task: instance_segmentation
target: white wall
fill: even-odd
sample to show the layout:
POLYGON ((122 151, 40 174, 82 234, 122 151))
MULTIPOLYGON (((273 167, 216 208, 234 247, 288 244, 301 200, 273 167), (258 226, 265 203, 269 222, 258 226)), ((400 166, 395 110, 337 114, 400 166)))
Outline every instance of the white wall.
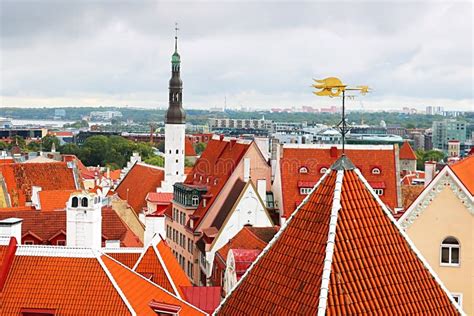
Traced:
POLYGON ((163 239, 166 239, 166 235, 165 216, 146 216, 145 219, 144 247, 145 245, 145 247, 149 245, 155 235, 160 234, 163 239))
POLYGON ((101 211, 102 205, 97 195, 93 194, 73 194, 67 203, 66 216, 67 214, 66 239, 66 243, 68 247, 81 247, 99 249, 102 247, 102 216, 101 211), (72 200, 75 196, 79 199, 79 203, 77 207, 72 207, 72 200), (81 199, 86 197, 89 201, 87 207, 81 206, 81 199))
POLYGON ((165 124, 165 179, 163 182, 161 192, 173 192, 173 183, 184 181, 184 163, 185 157, 184 153, 185 145, 185 124, 165 124))
POLYGON ((241 199, 237 205, 226 220, 227 222, 222 226, 218 235, 212 245, 210 250, 206 252, 207 266, 208 268, 206 272, 209 278, 212 270, 215 252, 221 248, 243 228, 243 226, 249 224, 255 227, 272 227, 273 224, 261 201, 258 199, 256 191, 252 185, 248 185, 241 199))

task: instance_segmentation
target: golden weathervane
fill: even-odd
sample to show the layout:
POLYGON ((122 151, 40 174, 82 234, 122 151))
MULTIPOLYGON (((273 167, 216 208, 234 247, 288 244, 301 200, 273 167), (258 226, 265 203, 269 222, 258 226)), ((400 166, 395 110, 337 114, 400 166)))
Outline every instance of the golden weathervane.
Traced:
POLYGON ((316 95, 321 96, 338 97, 342 94, 342 117, 341 122, 336 126, 339 128, 342 138, 342 151, 344 156, 345 148, 345 135, 348 133, 349 129, 347 129, 345 115, 345 91, 359 91, 363 95, 367 94, 371 89, 366 85, 361 85, 354 87, 349 87, 346 85, 344 85, 340 79, 335 77, 329 77, 321 80, 313 79, 316 82, 311 86, 319 90, 312 92, 316 95))

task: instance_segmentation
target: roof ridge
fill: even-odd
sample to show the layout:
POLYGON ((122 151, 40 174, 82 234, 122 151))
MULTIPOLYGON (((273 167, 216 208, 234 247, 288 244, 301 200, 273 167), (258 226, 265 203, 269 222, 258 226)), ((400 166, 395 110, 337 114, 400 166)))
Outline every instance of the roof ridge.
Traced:
MULTIPOLYGON (((263 240, 254 233, 251 228, 269 228, 267 227, 260 227, 248 226, 244 226, 244 229, 248 232, 249 232, 252 237, 261 243, 265 246, 266 244, 263 240)), ((274 227, 273 225, 272 228, 274 227)), ((230 248, 229 250, 231 250, 230 248)))
POLYGON ((394 225, 410 248, 415 254, 422 263, 425 268, 431 275, 448 297, 448 298, 458 312, 462 315, 466 315, 464 312, 456 302, 449 291, 445 286, 434 270, 430 266, 427 261, 408 236, 399 224, 385 204, 381 201, 380 197, 376 194, 367 181, 363 176, 359 169, 355 169, 354 171, 360 180, 369 191, 372 196, 376 201, 390 220, 393 225, 394 225))
MULTIPOLYGON (((159 261, 162 266, 163 270, 175 293, 175 297, 176 296, 179 298, 181 298, 181 296, 175 283, 161 255, 161 254, 157 248, 157 245, 161 242, 165 242, 162 240, 155 245, 153 243, 151 246, 157 257, 159 261)), ((165 246, 167 246, 166 243, 165 246)))
POLYGON ((16 255, 21 256, 29 256, 52 257, 59 257, 82 258, 96 258, 97 255, 92 248, 76 247, 61 246, 41 245, 18 245, 17 251, 16 255))
POLYGON ((335 182, 335 186, 333 200, 330 217, 325 259, 324 260, 319 298, 318 315, 325 315, 326 312, 330 278, 332 263, 334 252, 334 248, 336 236, 336 230, 338 215, 339 210, 341 210, 341 196, 343 179, 345 170, 340 168, 337 172, 335 182))
POLYGON ((222 307, 226 302, 234 291, 239 287, 246 278, 250 272, 253 268, 271 248, 278 240, 298 212, 307 202, 310 198, 315 189, 321 184, 326 177, 330 174, 331 170, 332 169, 328 168, 325 174, 321 177, 313 188, 311 192, 307 195, 296 209, 290 216, 287 221, 285 221, 281 228, 274 236, 271 240, 260 253, 252 264, 248 268, 235 285, 227 294, 225 298, 221 301, 219 305, 214 312, 213 315, 217 315, 217 313, 222 307))
POLYGON ((130 303, 115 279, 112 274, 103 261, 101 257, 101 255, 105 255, 97 252, 97 256, 96 258, 99 264, 108 278, 112 285, 119 295, 120 297, 123 301, 125 305, 132 315, 136 315, 136 313, 134 309, 130 303))

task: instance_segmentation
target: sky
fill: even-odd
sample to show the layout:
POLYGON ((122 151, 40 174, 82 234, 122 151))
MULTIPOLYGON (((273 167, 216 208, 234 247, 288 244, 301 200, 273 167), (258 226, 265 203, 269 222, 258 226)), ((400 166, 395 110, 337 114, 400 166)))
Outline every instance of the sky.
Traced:
POLYGON ((204 108, 223 107, 225 100, 228 108, 283 108, 306 106, 321 107, 340 104, 340 100, 314 96, 311 87, 313 78, 339 77, 346 85, 368 85, 374 90, 369 95, 348 100, 348 107, 371 110, 410 107, 422 109, 429 105, 443 106, 448 110, 474 110, 473 95, 473 1, 447 1, 313 1, 309 2, 281 1, 121 1, 0 0, 0 106, 105 106, 166 107, 171 55, 174 49, 174 33, 175 21, 179 26, 178 49, 182 59, 181 74, 184 84, 183 98, 184 108, 204 108))

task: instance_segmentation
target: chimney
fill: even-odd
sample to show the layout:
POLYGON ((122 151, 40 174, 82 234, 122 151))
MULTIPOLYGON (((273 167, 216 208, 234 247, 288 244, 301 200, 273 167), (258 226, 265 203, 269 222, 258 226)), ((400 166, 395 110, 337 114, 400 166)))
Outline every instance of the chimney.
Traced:
POLYGON ((244 180, 245 182, 249 181, 250 177, 250 167, 251 163, 250 158, 244 158, 244 176, 243 174, 244 180))
POLYGON ((257 191, 260 197, 264 203, 265 207, 267 205, 266 200, 266 180, 264 179, 261 179, 257 180, 257 191))
POLYGON ((237 140, 235 139, 230 139, 229 144, 229 149, 232 149, 237 140))
POLYGON ((330 149, 330 157, 335 158, 337 158, 338 155, 337 154, 338 151, 336 146, 332 146, 330 149))
POLYGON ((424 185, 425 187, 428 186, 433 179, 435 175, 436 171, 436 164, 438 164, 434 161, 426 161, 424 166, 425 168, 425 178, 424 185))
POLYGON ((67 220, 66 235, 66 243, 68 247, 78 247, 98 249, 102 248, 102 208, 101 197, 95 194, 83 192, 79 193, 72 193, 66 205, 66 214, 67 220))
POLYGON ((39 192, 42 191, 42 188, 38 186, 32 186, 31 189, 31 198, 32 206, 35 207, 36 210, 41 210, 40 200, 39 196, 39 192))
POLYGON ((145 218, 145 223, 144 242, 144 246, 147 247, 153 240, 157 241, 160 239, 154 238, 156 239, 152 239, 156 236, 161 235, 164 239, 166 235, 165 216, 163 215, 147 215, 145 218))
POLYGON ((0 221, 0 237, 14 237, 18 243, 21 243, 22 229, 22 222, 23 220, 19 218, 9 218, 1 220, 0 221))

